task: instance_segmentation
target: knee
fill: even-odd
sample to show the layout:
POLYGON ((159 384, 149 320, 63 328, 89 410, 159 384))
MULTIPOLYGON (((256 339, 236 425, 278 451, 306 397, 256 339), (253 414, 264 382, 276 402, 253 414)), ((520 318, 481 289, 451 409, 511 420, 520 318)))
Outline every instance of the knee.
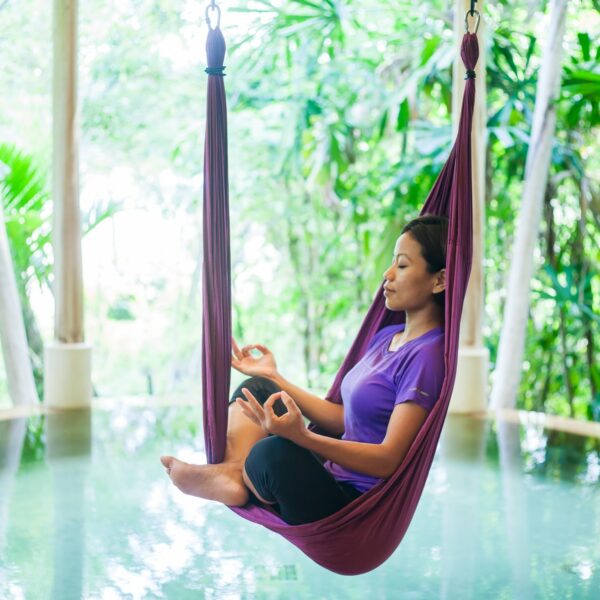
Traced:
POLYGON ((282 467, 289 466, 293 459, 294 449, 298 447, 288 439, 277 436, 271 436, 258 441, 254 444, 247 457, 244 466, 248 474, 252 477, 251 473, 266 473, 281 470, 282 467))
POLYGON ((276 436, 269 436, 271 437, 264 438, 256 442, 251 449, 245 461, 244 467, 246 468, 247 472, 259 470, 263 471, 272 465, 276 463, 278 459, 277 444, 276 440, 280 438, 276 436))
MULTIPOLYGON (((242 389, 247 388, 255 397, 262 406, 270 396, 280 391, 280 388, 273 382, 265 377, 257 376, 253 376, 243 381, 236 389, 229 402, 231 404, 238 398, 246 399, 242 389)), ((278 397, 273 407, 274 411, 277 416, 282 416, 288 410, 278 397)))
POLYGON ((253 376, 243 381, 238 388, 240 389, 243 387, 249 388, 251 392, 262 390, 269 395, 280 391, 280 388, 271 380, 261 376, 253 376))
POLYGON ((242 388, 247 388, 258 399, 261 404, 272 394, 280 391, 277 385, 265 377, 257 376, 253 376, 241 382, 236 389, 231 397, 230 404, 238 397, 245 399, 242 388))

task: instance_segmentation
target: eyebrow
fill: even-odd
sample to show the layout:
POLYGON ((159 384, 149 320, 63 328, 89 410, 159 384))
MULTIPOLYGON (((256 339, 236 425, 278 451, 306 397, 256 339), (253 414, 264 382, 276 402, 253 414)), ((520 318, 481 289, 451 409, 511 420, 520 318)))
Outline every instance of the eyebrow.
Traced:
POLYGON ((399 254, 394 254, 394 258, 401 256, 401 255, 406 256, 407 259, 412 262, 410 258, 407 254, 403 253, 397 253, 399 254))

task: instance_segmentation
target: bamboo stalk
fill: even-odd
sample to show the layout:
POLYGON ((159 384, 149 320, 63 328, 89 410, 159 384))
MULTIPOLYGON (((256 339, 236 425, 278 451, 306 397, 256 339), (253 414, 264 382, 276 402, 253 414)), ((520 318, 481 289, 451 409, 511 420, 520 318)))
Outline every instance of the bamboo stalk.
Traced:
POLYGON ((530 294, 530 283, 533 272, 534 256, 551 158, 551 150, 556 120, 555 102, 559 88, 561 71, 562 45, 566 22, 567 0, 552 0, 550 4, 548 34, 542 53, 530 142, 527 157, 521 208, 512 252, 505 309, 490 404, 495 408, 515 407, 521 377, 530 294))

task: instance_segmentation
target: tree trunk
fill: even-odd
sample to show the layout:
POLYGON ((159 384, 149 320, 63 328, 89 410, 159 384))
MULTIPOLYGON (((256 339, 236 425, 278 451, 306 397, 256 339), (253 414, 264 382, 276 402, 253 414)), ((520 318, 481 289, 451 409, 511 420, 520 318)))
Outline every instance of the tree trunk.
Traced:
POLYGON ((31 364, 34 379, 38 395, 43 393, 44 365, 44 349, 43 340, 31 305, 25 291, 23 289, 19 290, 26 335, 29 347, 31 364))
MULTIPOLYGON (((589 185, 585 175, 580 181, 580 192, 579 197, 581 216, 577 223, 577 229, 576 242, 573 248, 576 255, 576 261, 579 269, 580 293, 578 300, 581 304, 593 305, 593 294, 591 284, 591 279, 586 281, 588 274, 592 271, 593 267, 584 250, 584 242, 586 234, 587 211, 586 200, 586 189, 589 185)), ((582 312, 582 323, 584 334, 587 341, 586 352, 587 365, 591 391, 590 404, 593 414, 593 407, 598 391, 594 370, 597 369, 597 363, 594 359, 596 354, 592 329, 592 321, 587 313, 582 312)))
POLYGON ((9 392, 13 405, 33 405, 39 403, 29 356, 29 351, 13 266, 5 225, 3 207, 0 202, 0 338, 7 376, 9 392))
POLYGON ((521 376, 529 302, 530 282, 533 272, 534 250, 540 225, 543 202, 550 165, 552 143, 556 119, 555 101, 560 83, 562 48, 566 19, 567 0, 551 0, 547 41, 542 52, 531 135, 527 158, 522 198, 522 208, 518 219, 510 266, 507 295, 491 398, 491 405, 496 408, 515 407, 521 376))

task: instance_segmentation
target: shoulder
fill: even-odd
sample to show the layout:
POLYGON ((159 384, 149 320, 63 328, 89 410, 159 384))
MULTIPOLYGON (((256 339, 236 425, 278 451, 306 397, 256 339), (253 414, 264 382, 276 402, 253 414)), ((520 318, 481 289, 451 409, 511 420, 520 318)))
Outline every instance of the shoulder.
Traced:
POLYGON ((445 367, 445 333, 443 330, 426 336, 422 339, 418 339, 412 344, 406 347, 402 359, 398 365, 396 375, 400 375, 408 368, 421 367, 425 368, 429 371, 443 371, 445 367))
POLYGON ((412 401, 418 404, 427 410, 431 409, 439 396, 445 376, 445 356, 444 331, 431 335, 410 347, 403 360, 397 365, 397 369, 394 375, 394 382, 396 386, 396 404, 412 401))
POLYGON ((445 333, 444 330, 433 332, 414 341, 416 342, 409 348, 407 348, 407 353, 410 358, 414 360, 430 360, 439 357, 443 357, 445 346, 445 333))

